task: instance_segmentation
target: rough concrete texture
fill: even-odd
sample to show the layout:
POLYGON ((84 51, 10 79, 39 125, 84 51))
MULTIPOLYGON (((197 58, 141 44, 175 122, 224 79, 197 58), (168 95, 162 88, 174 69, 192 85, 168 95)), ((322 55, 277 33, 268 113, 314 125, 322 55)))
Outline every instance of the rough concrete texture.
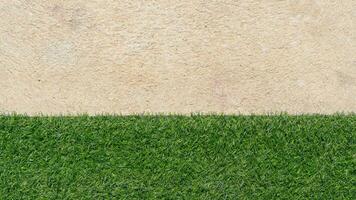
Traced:
POLYGON ((350 0, 141 0, 0 0, 0 112, 37 113, 55 114, 64 113, 115 113, 170 112, 181 113, 200 112, 257 113, 285 111, 291 113, 327 113, 356 111, 356 11, 356 1, 350 0))

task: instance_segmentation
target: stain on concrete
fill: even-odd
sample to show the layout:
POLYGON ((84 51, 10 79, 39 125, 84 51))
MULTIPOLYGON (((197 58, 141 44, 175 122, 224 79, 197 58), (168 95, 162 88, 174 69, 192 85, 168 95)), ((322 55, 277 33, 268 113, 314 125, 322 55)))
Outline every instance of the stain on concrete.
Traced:
POLYGON ((43 64, 48 66, 49 67, 65 68, 70 66, 74 66, 77 65, 78 61, 78 57, 76 54, 76 49, 75 44, 69 41, 63 40, 57 40, 53 41, 48 41, 44 46, 44 51, 43 49, 44 54, 41 59, 43 64))

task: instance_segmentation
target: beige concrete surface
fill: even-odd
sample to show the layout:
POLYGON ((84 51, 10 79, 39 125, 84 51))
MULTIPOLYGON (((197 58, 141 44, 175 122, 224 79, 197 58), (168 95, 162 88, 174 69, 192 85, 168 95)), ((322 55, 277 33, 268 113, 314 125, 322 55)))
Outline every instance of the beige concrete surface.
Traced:
POLYGON ((291 113, 327 113, 356 111, 356 1, 350 0, 145 0, 0 0, 0 112, 60 114, 72 113, 117 113, 168 112, 183 113, 198 112, 257 113, 285 111, 291 113))

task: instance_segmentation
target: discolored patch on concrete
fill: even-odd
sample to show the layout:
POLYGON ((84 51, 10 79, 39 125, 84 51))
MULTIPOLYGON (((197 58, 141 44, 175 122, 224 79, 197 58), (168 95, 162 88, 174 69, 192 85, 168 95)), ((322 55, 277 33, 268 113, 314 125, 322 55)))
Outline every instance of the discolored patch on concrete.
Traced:
POLYGON ((244 1, 228 0, 215 1, 191 0, 170 1, 112 0, 54 0, 50 1, 0 0, 0 112, 60 114, 77 113, 120 113, 124 114, 148 112, 161 112, 188 113, 192 112, 257 113, 273 112, 312 113, 356 112, 356 54, 355 1, 349 0, 282 1, 278 0, 261 1, 249 0, 244 1))

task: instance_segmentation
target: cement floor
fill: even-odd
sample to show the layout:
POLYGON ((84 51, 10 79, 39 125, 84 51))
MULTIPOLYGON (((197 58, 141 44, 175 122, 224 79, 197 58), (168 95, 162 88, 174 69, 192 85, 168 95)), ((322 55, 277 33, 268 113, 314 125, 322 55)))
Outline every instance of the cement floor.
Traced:
POLYGON ((311 1, 282 1, 278 0, 260 1, 251 0, 243 1, 224 0, 220 1, 162 0, 154 1, 118 0, 54 0, 50 1, 0 0, 0 112, 14 112, 32 114, 118 113, 125 114, 149 112, 178 113, 200 112, 249 113, 283 112, 296 113, 317 113, 356 112, 356 51, 355 0, 334 1, 315 0, 311 1))

